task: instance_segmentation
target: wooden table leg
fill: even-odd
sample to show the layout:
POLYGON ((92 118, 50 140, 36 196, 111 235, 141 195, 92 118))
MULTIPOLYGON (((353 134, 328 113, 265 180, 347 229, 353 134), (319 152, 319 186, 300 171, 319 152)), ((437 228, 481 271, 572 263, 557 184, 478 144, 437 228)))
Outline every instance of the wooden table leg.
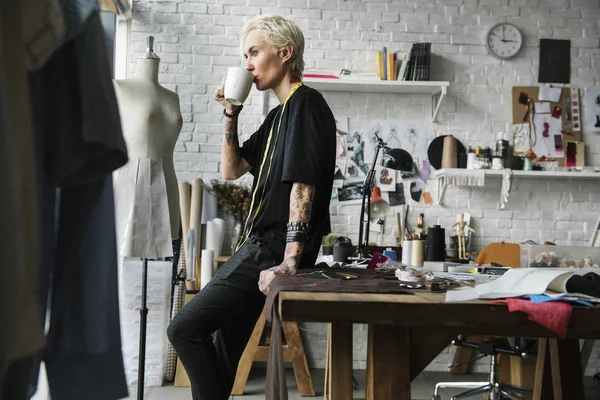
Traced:
POLYGON ((371 357, 368 361, 367 382, 367 400, 411 400, 410 339, 410 328, 401 326, 385 325, 374 324, 369 326, 370 335, 369 342, 369 352, 371 357))
POLYGON ((330 380, 330 400, 350 400, 353 398, 352 379, 352 352, 353 348, 352 323, 331 323, 331 348, 330 361, 331 365, 330 380))
POLYGON ((554 398, 556 400, 584 400, 585 396, 583 386, 580 350, 579 349, 579 341, 575 339, 561 340, 562 339, 551 338, 549 340, 551 361, 554 398))

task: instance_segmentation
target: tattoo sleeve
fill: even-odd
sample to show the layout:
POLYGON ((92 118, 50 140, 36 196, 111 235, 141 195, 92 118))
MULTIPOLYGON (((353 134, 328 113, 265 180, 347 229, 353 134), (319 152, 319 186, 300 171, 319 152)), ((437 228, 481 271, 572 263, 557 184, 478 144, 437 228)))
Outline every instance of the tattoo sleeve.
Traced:
MULTIPOLYGON (((297 182, 294 182, 291 192, 289 210, 289 222, 293 222, 300 221, 309 223, 312 210, 312 205, 316 189, 314 185, 309 185, 297 182)), ((303 243, 295 242, 291 242, 286 245, 283 262, 280 267, 285 270, 281 273, 294 273, 300 260, 304 245, 303 243)))
POLYGON ((234 118, 225 117, 224 124, 224 130, 225 132, 222 147, 221 161, 223 170, 234 173, 225 175, 236 175, 235 173, 240 163, 241 155, 239 144, 238 133, 237 116, 233 117, 234 118))

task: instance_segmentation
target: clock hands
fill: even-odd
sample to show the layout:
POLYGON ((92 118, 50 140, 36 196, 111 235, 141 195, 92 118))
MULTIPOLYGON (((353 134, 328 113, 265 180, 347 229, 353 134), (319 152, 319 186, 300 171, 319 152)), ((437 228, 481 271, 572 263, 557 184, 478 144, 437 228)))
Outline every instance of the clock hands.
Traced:
MULTIPOLYGON (((505 39, 499 35, 494 32, 492 34, 497 37, 504 43, 510 42, 514 42, 516 41, 512 40, 505 39)), ((504 37, 504 34, 503 35, 504 37)))

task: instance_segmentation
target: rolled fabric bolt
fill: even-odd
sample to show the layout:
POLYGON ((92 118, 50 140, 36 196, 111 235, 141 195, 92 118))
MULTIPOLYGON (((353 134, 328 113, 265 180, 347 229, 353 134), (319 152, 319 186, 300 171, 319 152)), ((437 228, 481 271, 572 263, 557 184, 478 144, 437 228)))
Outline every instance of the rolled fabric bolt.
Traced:
POLYGON ((202 250, 201 267, 201 280, 200 289, 204 288, 208 282, 212 279, 213 275, 213 265, 214 251, 209 249, 210 250, 202 250))
POLYGON ((457 145, 456 140, 453 136, 449 135, 444 137, 442 157, 442 169, 449 168, 457 168, 457 145))
POLYGON ((410 265, 422 267, 423 266, 425 249, 425 244, 424 240, 413 240, 411 251, 410 265))
POLYGON ((467 156, 467 169, 474 169, 475 162, 476 158, 477 157, 475 153, 468 153, 467 156))
POLYGON ((411 263, 412 244, 412 240, 404 240, 403 242, 401 263, 403 264, 410 265, 411 263))

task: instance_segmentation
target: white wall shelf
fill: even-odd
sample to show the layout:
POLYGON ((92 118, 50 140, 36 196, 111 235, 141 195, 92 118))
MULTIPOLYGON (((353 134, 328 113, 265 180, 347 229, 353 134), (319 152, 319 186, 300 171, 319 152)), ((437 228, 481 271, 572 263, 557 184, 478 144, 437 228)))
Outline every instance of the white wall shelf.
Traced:
POLYGON ((443 81, 392 81, 372 79, 365 79, 348 77, 338 79, 310 78, 305 78, 304 82, 315 89, 325 91, 361 92, 384 93, 431 94, 432 102, 432 113, 431 120, 435 123, 441 103, 446 95, 449 86, 449 82, 443 81))
POLYGON ((454 176, 468 176, 474 172, 478 171, 482 171, 486 178, 502 178, 502 192, 500 198, 501 209, 508 200, 508 196, 512 187, 512 178, 537 179, 595 179, 600 180, 600 171, 575 171, 577 170, 567 171, 563 170, 559 171, 538 171, 506 170, 478 170, 456 169, 441 169, 436 171, 432 175, 433 178, 438 180, 438 194, 437 196, 438 204, 442 204, 443 197, 447 186, 447 176, 450 174, 454 176), (507 173, 504 171, 510 171, 507 173))
MULTIPOLYGON (((302 81, 307 85, 317 90, 322 91, 356 92, 373 93, 392 93, 417 94, 430 95, 432 100, 432 109, 431 120, 435 122, 442 102, 446 95, 450 83, 446 81, 388 81, 366 78, 345 77, 339 79, 317 78, 306 78, 302 81)), ((266 91, 264 97, 265 110, 268 108, 266 91)), ((265 111, 265 116, 268 111, 265 111)))

